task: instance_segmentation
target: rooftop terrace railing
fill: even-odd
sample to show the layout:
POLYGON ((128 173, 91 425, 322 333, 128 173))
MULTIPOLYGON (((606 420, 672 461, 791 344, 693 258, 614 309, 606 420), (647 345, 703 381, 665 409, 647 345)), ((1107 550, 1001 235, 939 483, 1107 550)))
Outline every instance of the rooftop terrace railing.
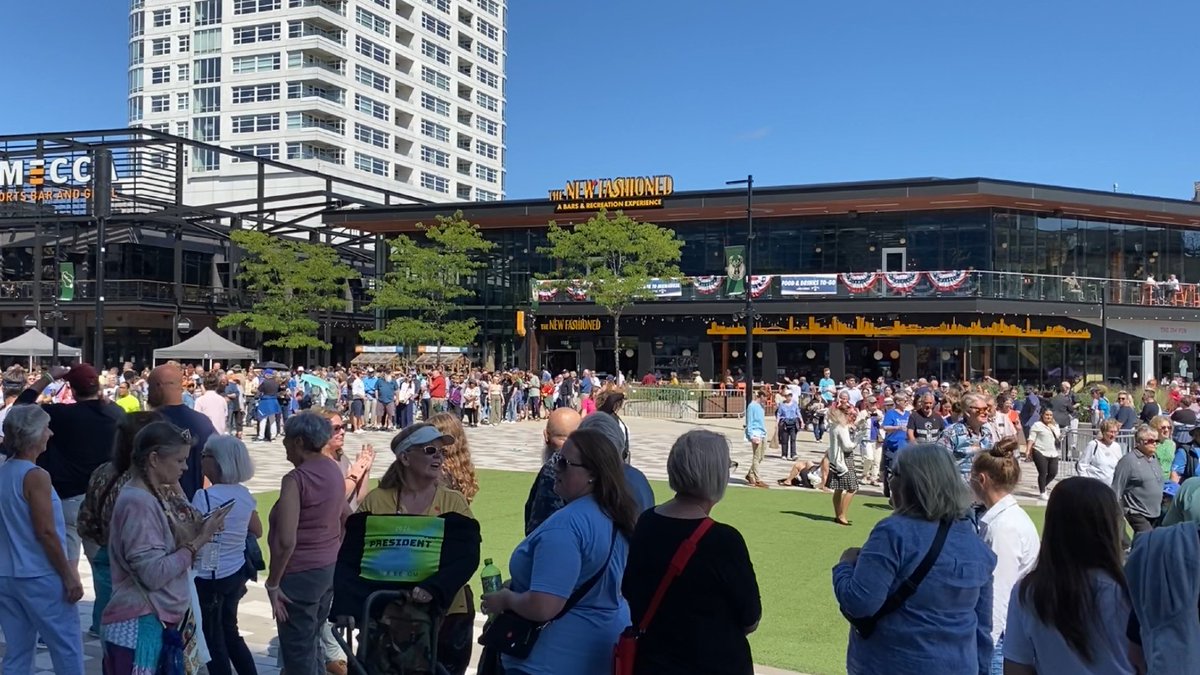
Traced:
MULTIPOLYGON (((1109 304, 1170 306, 1200 308, 1200 285, 1175 281, 1129 280, 972 270, 757 275, 740 282, 725 276, 691 276, 678 279, 655 279, 646 288, 654 297, 646 302, 703 302, 743 300, 747 291, 757 300, 797 301, 808 300, 900 298, 968 298, 1099 304, 1104 296, 1109 304)), ((586 281, 562 281, 544 280, 534 282, 533 294, 538 303, 565 304, 590 302, 586 281)))

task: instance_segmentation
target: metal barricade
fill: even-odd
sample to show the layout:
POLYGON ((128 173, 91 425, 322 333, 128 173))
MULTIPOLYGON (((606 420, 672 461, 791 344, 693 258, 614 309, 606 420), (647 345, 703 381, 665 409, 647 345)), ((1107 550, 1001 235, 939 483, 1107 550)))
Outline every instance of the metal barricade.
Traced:
MULTIPOLYGON (((1088 425, 1082 425, 1076 429, 1068 429, 1060 442, 1060 459, 1058 476, 1062 478, 1079 475, 1078 470, 1078 461, 1086 449, 1088 444, 1099 437, 1099 431, 1088 425)), ((1134 446, 1135 430, 1118 430, 1115 440, 1121 447, 1124 454, 1131 451, 1134 446)))

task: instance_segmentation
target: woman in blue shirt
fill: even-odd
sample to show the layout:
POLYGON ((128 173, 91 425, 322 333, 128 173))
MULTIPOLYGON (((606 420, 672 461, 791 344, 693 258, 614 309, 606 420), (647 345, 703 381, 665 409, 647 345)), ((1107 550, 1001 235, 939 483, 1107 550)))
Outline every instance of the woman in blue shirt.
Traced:
POLYGON ((779 442, 781 450, 781 458, 795 460, 797 456, 796 443, 796 437, 799 429, 802 424, 799 407, 790 389, 784 388, 782 392, 783 399, 776 409, 779 442))
POLYGON ((624 476, 620 452, 600 430, 580 429, 570 435, 560 451, 550 458, 556 469, 554 490, 567 504, 547 519, 516 548, 510 560, 511 584, 508 588, 482 596, 481 607, 489 614, 510 611, 533 622, 547 622, 527 659, 501 656, 505 675, 610 675, 612 671, 612 650, 619 634, 629 623, 629 609, 620 592, 630 538, 638 513, 624 476), (559 617, 570 595, 599 573, 596 583, 568 612, 559 617))
POLYGON ((847 549, 833 569, 833 590, 844 615, 856 618, 873 617, 902 583, 908 580, 930 549, 941 521, 951 522, 943 547, 927 576, 910 598, 894 611, 879 618, 869 639, 850 631, 846 669, 850 675, 887 672, 892 675, 927 675, 931 673, 989 673, 992 659, 991 623, 992 579, 996 558, 966 517, 973 500, 952 459, 939 445, 921 444, 908 447, 897 456, 892 475, 891 493, 896 512, 878 523, 861 549, 847 549))

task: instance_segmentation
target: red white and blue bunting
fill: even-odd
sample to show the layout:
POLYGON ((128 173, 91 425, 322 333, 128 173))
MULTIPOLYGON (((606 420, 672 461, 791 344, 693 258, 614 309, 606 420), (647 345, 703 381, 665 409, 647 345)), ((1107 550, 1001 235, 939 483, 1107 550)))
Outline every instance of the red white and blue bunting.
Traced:
POLYGON ((750 284, 752 296, 757 298, 766 293, 774 276, 770 275, 752 275, 750 278, 750 284))
POLYGON ((874 287, 878 279, 878 273, 874 272, 865 272, 861 273, 847 273, 841 274, 841 278, 848 291, 853 294, 859 294, 868 292, 874 287))
POLYGON ((712 295, 718 292, 724 282, 724 277, 720 276, 699 276, 693 278, 693 283, 696 293, 703 295, 712 295))
POLYGON ((906 292, 910 291, 917 286, 922 276, 922 272, 886 272, 884 275, 885 283, 889 289, 900 292, 906 292))
POLYGON ((955 271, 931 271, 925 273, 932 286, 938 291, 945 292, 954 290, 963 285, 969 279, 969 271, 963 270, 955 271))
POLYGON ((573 300, 578 301, 586 300, 588 295, 587 284, 585 281, 575 280, 568 286, 567 291, 573 300))
POLYGON ((554 300, 559 290, 549 281, 539 281, 536 291, 536 295, 539 302, 550 302, 554 300))

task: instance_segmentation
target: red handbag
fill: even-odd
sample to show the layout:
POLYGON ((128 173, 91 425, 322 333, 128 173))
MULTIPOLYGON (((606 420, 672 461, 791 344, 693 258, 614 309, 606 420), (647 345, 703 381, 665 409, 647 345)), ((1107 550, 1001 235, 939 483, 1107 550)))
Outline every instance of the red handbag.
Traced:
POLYGON ((650 624, 672 582, 682 573, 696 550, 698 543, 715 522, 711 518, 705 518, 689 538, 682 542, 673 557, 645 613, 637 626, 628 626, 620 635, 614 649, 614 675, 632 675, 634 671, 638 639, 643 635, 650 624))

